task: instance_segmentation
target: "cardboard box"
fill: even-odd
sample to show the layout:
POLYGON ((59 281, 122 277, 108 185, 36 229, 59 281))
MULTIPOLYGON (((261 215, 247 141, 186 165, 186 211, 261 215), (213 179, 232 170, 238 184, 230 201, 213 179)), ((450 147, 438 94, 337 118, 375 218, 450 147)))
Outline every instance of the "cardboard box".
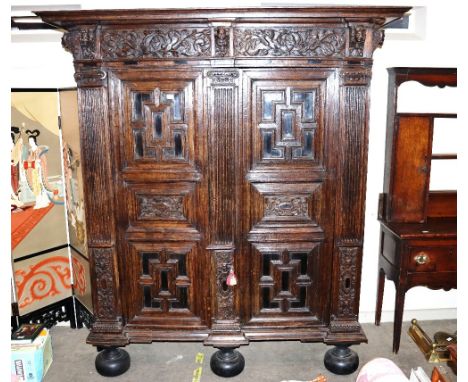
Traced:
POLYGON ((40 382, 42 381, 52 362, 52 351, 51 338, 48 330, 44 328, 40 335, 31 344, 11 344, 11 372, 12 376, 16 375, 21 382, 40 382))

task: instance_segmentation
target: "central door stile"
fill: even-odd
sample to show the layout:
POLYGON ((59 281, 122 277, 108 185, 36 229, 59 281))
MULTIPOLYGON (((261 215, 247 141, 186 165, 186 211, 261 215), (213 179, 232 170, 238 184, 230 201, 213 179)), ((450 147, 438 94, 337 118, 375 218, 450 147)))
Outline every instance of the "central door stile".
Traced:
POLYGON ((204 343, 218 347, 235 347, 249 343, 240 331, 238 285, 227 281, 229 275, 235 275, 239 265, 241 253, 241 228, 240 223, 242 194, 238 186, 241 182, 242 170, 239 160, 242 156, 241 149, 239 97, 241 78, 241 71, 232 69, 207 69, 204 74, 206 97, 207 149, 208 161, 210 165, 207 171, 208 187, 209 223, 207 229, 207 250, 210 254, 211 259, 212 333, 204 343))

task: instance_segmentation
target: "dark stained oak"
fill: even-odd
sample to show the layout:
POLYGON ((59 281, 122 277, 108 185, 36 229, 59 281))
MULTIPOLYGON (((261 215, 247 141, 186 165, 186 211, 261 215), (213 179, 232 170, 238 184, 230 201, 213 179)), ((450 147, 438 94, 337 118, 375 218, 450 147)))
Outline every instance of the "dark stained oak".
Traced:
MULTIPOLYGON (((213 363, 222 371, 235 348, 255 340, 287 340, 318 341, 346 346, 367 341, 358 320, 362 256, 367 155, 369 96, 373 51, 384 43, 382 26, 409 11, 407 7, 276 7, 244 9, 112 10, 37 12, 43 20, 64 29, 63 46, 73 54, 79 98, 86 204, 96 318, 87 342, 104 348, 156 341, 199 341, 222 349, 213 363)), ((235 372, 243 370, 243 359, 238 355, 235 372)))
POLYGON ((399 349, 405 294, 411 288, 417 286, 448 290, 457 287, 457 191, 429 191, 429 184, 431 164, 432 160, 457 159, 453 154, 432 154, 433 127, 435 118, 456 118, 456 114, 430 113, 397 113, 398 86, 407 81, 416 81, 426 86, 457 86, 457 71, 453 68, 389 68, 387 135, 384 184, 384 193, 379 196, 379 218, 381 225, 375 323, 380 324, 385 281, 385 277, 395 282, 396 289, 393 342, 393 350, 396 354, 399 349))

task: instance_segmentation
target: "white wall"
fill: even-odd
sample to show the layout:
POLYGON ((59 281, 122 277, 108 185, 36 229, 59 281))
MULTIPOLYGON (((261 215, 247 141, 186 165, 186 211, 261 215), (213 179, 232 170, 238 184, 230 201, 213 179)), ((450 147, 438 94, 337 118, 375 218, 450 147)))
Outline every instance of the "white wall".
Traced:
MULTIPOLYGON (((430 1, 412 1, 400 0, 397 5, 426 6, 426 29, 422 39, 405 39, 388 33, 383 48, 376 51, 371 89, 370 128, 366 221, 361 300, 361 322, 372 322, 375 308, 379 231, 379 225, 377 219, 377 206, 378 194, 382 192, 383 180, 387 95, 387 73, 386 68, 396 66, 437 66, 456 67, 460 60, 461 41, 456 25, 457 7, 447 7, 448 2, 430 1)), ((74 86, 72 60, 71 55, 62 49, 59 37, 50 36, 46 38, 49 42, 18 42, 22 40, 31 41, 31 37, 15 35, 11 49, 11 66, 10 87, 61 87, 74 86)), ((407 294, 404 319, 416 318, 421 319, 456 318, 457 291, 434 291, 419 287, 411 289, 407 294)), ((69 2, 58 0, 50 0, 47 4, 81 4, 82 8, 108 8, 153 7, 155 2, 133 1, 130 7, 127 1, 98 2, 94 1, 69 2)), ((383 308, 382 321, 393 320, 394 284, 387 281, 383 308)), ((242 6, 260 6, 262 2, 246 1, 218 1, 203 1, 203 7, 242 6)), ((370 5, 395 5, 390 2, 342 0, 338 2, 320 2, 325 4, 370 5)), ((173 1, 170 7, 196 7, 201 3, 193 1, 173 1)), ((296 1, 292 3, 269 2, 262 5, 313 5, 311 1, 296 1)), ((37 4, 37 2, 15 0, 13 4, 37 4)), ((454 108, 452 102, 448 102, 452 112, 457 112, 454 108)), ((410 91, 408 99, 414 98, 410 91)), ((454 171, 452 178, 457 179, 454 171)))

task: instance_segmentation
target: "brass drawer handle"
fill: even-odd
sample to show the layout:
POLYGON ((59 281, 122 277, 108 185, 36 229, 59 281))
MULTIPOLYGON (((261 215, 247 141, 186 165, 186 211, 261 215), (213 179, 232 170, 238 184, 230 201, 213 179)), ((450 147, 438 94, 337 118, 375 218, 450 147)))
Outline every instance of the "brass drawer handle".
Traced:
POLYGON ((429 259, 429 256, 425 253, 420 253, 415 256, 414 259, 418 265, 422 265, 428 263, 429 259))

